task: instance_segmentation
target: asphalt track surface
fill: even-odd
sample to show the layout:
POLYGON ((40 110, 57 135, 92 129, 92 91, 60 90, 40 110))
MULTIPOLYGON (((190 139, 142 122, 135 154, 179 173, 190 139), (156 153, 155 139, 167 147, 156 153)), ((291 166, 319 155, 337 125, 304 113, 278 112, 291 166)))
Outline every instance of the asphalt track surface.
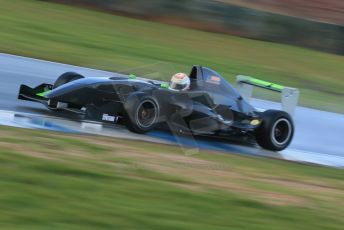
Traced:
MULTIPOLYGON (((48 110, 42 105, 36 103, 18 100, 17 96, 20 84, 26 84, 30 86, 36 86, 42 83, 53 83, 60 74, 69 71, 77 72, 85 76, 101 77, 112 76, 117 73, 109 72, 51 62, 0 53, 0 124, 29 128, 45 128, 65 132, 72 132, 89 133, 124 138, 165 143, 171 143, 179 145, 184 149, 186 153, 196 153, 200 149, 210 149, 249 155, 275 157, 290 160, 313 163, 337 167, 344 168, 344 115, 301 107, 297 107, 294 117, 294 120, 296 129, 293 141, 287 149, 278 153, 264 150, 256 146, 250 146, 239 143, 209 139, 198 139, 177 137, 165 132, 158 131, 150 133, 146 135, 139 135, 131 133, 121 126, 105 127, 97 123, 79 121, 74 115, 62 114, 58 114, 48 110)), ((280 108, 280 104, 272 102, 254 99, 250 102, 258 108, 266 109, 273 108, 280 108)))

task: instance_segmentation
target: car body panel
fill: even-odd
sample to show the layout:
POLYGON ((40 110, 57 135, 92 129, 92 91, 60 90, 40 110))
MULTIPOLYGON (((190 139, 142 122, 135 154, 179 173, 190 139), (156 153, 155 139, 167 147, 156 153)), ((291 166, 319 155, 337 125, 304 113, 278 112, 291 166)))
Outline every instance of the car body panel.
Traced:
POLYGON ((174 91, 161 86, 161 82, 158 82, 121 75, 105 78, 88 77, 69 82, 56 88, 51 85, 47 85, 46 91, 37 93, 38 88, 28 89, 23 86, 24 90, 19 93, 19 99, 34 100, 48 105, 53 101, 68 105, 72 105, 73 108, 86 108, 92 118, 101 119, 103 114, 115 117, 120 117, 125 115, 125 104, 129 96, 135 93, 139 92, 149 96, 154 99, 159 106, 159 122, 166 122, 177 127, 183 126, 195 133, 202 134, 232 133, 239 134, 246 134, 253 131, 259 126, 259 122, 253 126, 250 122, 255 119, 259 121, 260 112, 243 99, 236 89, 232 86, 220 75, 216 72, 208 68, 200 66, 193 66, 190 75, 191 83, 190 90, 186 91, 174 91), (36 97, 31 96, 34 92, 36 97))

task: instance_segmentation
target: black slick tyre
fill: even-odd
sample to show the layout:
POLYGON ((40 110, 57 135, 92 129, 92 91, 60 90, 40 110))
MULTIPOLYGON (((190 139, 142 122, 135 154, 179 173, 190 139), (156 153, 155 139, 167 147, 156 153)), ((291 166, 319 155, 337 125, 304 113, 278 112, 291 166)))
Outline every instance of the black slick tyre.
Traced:
POLYGON ((275 110, 268 110, 262 113, 262 123, 258 129, 256 133, 256 139, 258 144, 262 147, 269 150, 276 151, 280 151, 288 147, 293 137, 294 131, 294 127, 292 119, 289 114, 283 111, 275 110))
POLYGON ((133 132, 142 134, 152 130, 156 127, 159 117, 159 106, 154 98, 141 92, 136 92, 138 93, 134 93, 128 97, 124 105, 127 120, 126 125, 129 130, 133 132))
POLYGON ((65 84, 79 79, 83 78, 85 77, 77 73, 73 72, 67 72, 58 77, 53 86, 53 90, 54 89, 65 84))
MULTIPOLYGON (((84 78, 84 76, 74 72, 66 72, 59 76, 53 85, 53 89, 55 89, 63 85, 76 80, 84 78)), ((56 111, 57 101, 53 100, 49 100, 48 103, 48 108, 56 111)), ((82 107, 83 106, 73 105, 69 105, 73 108, 77 109, 81 109, 82 107)))

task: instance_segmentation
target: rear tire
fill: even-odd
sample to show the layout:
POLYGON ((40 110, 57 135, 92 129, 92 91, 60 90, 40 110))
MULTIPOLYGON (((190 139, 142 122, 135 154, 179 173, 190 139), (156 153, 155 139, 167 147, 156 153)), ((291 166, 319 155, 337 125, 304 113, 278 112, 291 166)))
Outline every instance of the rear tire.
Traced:
POLYGON ((259 145, 264 148, 269 150, 276 151, 280 151, 288 147, 293 137, 294 131, 294 127, 292 119, 289 114, 283 111, 275 110, 268 110, 263 112, 262 116, 263 120, 261 125, 258 129, 256 135, 256 139, 259 145))
POLYGON ((128 97, 126 102, 124 106, 126 114, 127 122, 126 120, 126 125, 129 130, 133 132, 142 134, 152 130, 156 127, 159 117, 159 108, 158 104, 155 99, 149 96, 144 93, 138 92, 140 93, 134 93, 128 97))

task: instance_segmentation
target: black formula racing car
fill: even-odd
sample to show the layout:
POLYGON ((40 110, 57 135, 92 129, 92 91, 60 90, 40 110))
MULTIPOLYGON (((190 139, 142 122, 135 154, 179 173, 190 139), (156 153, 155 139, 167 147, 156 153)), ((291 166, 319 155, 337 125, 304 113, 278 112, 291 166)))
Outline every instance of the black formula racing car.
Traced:
MULTIPOLYGON (((167 83, 139 78, 134 75, 126 75, 118 74, 108 78, 92 77, 86 77, 73 72, 67 72, 58 77, 54 84, 42 84, 34 88, 25 85, 21 85, 18 99, 40 102, 52 110, 59 111, 63 110, 80 114, 87 119, 113 123, 123 123, 132 131, 138 133, 144 133, 157 128, 166 127, 174 133, 186 133, 194 135, 200 135, 226 137, 238 137, 245 140, 252 140, 264 148, 275 151, 283 150, 290 144, 294 131, 293 120, 287 112, 279 110, 267 110, 263 112, 259 111, 252 106, 248 102, 238 91, 216 72, 208 68, 200 66, 193 66, 190 74, 191 84, 189 91, 180 91, 170 90, 167 83)), ((277 91, 284 87, 258 80, 250 81, 246 79, 246 83, 277 91)))

